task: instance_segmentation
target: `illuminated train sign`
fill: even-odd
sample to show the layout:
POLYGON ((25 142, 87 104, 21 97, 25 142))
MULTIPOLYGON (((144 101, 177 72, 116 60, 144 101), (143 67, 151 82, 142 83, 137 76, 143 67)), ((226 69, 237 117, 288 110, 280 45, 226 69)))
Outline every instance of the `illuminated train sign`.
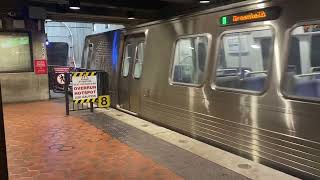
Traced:
POLYGON ((279 7, 271 7, 269 8, 255 10, 247 12, 230 15, 221 17, 220 20, 220 25, 223 26, 233 25, 261 21, 272 20, 278 19, 281 13, 281 8, 279 7))

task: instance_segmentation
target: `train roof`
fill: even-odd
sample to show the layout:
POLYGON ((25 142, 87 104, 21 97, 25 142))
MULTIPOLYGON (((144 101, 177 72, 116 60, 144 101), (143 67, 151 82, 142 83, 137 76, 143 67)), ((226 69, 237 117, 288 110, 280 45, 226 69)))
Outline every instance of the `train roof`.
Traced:
POLYGON ((210 8, 205 10, 199 10, 199 11, 187 14, 185 14, 173 17, 169 19, 159 20, 154 21, 145 23, 138 25, 130 27, 125 28, 125 30, 133 30, 139 28, 150 26, 158 24, 165 23, 178 20, 183 18, 187 18, 197 16, 223 11, 232 9, 246 6, 250 5, 257 4, 265 2, 269 2, 272 0, 245 0, 247 1, 243 1, 235 3, 217 7, 210 8))

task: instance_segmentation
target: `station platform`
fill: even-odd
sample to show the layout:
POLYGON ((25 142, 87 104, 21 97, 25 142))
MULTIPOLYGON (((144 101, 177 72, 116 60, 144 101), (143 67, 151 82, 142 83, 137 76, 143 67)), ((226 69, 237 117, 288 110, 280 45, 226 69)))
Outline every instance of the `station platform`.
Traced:
POLYGON ((257 179, 261 180, 268 179, 297 179, 291 176, 232 154, 172 131, 114 109, 96 109, 94 113, 86 111, 73 112, 70 116, 65 116, 64 103, 58 100, 5 105, 4 110, 6 134, 7 151, 10 180, 119 180, 125 179, 170 180, 182 179, 199 180, 234 180, 257 179))

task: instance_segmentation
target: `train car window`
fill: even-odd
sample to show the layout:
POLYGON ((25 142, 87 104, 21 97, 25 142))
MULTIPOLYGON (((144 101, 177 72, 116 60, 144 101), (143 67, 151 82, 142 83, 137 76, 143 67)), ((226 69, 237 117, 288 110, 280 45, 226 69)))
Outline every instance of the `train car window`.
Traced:
POLYGON ((0 64, 1 64, 0 68, 0 72, 25 72, 32 71, 32 65, 31 52, 29 35, 26 33, 0 33, 0 64))
POLYGON ((207 57, 208 39, 206 36, 196 36, 194 37, 182 38, 177 41, 175 49, 174 60, 172 71, 172 79, 173 83, 187 84, 198 85, 203 81, 206 61, 207 57))
POLYGON ((134 78, 140 78, 142 73, 142 68, 144 57, 144 42, 141 42, 137 45, 136 50, 135 60, 134 73, 134 78))
POLYGON ((296 97, 301 98, 312 99, 316 99, 320 98, 320 55, 319 51, 320 45, 320 24, 314 24, 312 25, 308 25, 296 27, 291 33, 291 38, 289 50, 288 62, 285 74, 284 88, 285 94, 296 97))
POLYGON ((123 77, 127 77, 129 75, 130 65, 131 62, 134 54, 134 46, 133 48, 132 44, 127 44, 125 47, 123 59, 122 70, 122 75, 123 77))
POLYGON ((219 88, 234 90, 247 91, 259 93, 264 91, 269 74, 268 70, 271 64, 273 44, 273 30, 266 28, 259 30, 255 30, 227 33, 222 36, 221 44, 219 52, 215 80, 215 85, 219 88))

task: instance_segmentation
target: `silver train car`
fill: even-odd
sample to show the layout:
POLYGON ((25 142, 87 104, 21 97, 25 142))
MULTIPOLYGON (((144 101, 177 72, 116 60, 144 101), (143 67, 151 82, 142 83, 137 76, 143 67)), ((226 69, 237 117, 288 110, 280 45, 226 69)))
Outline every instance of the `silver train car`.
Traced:
POLYGON ((320 179, 320 25, 319 0, 309 0, 305 1, 295 0, 250 0, 177 17, 169 20, 149 23, 125 30, 121 34, 119 60, 115 72, 113 84, 113 105, 119 109, 170 128, 223 149, 302 178, 309 179, 320 179))

